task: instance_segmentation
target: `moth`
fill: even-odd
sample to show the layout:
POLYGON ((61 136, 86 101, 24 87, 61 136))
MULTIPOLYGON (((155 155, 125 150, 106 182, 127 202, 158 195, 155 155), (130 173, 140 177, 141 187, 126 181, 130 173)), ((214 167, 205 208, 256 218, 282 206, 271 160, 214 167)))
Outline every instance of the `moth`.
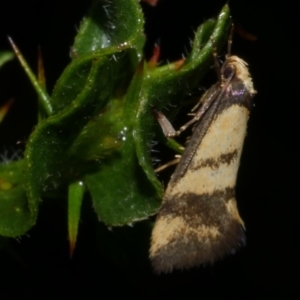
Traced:
POLYGON ((244 223, 238 212, 235 196, 235 185, 249 116, 252 106, 252 99, 255 93, 252 80, 246 62, 237 56, 230 56, 230 47, 224 63, 219 69, 219 80, 201 98, 199 106, 192 119, 178 131, 172 130, 169 122, 162 118, 161 124, 169 136, 177 135, 194 123, 193 133, 167 187, 152 233, 150 256, 154 270, 158 273, 164 272, 168 273, 175 269, 186 269, 199 265, 212 263, 228 253, 233 253, 237 249, 245 244, 244 223))

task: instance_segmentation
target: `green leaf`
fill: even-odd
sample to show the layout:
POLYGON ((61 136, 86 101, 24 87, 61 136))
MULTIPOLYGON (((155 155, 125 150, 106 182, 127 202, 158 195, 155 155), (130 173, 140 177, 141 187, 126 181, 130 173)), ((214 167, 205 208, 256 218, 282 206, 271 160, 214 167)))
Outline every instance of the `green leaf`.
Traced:
POLYGON ((143 13, 137 0, 116 0, 112 1, 104 0, 94 0, 91 8, 87 16, 83 21, 74 43, 73 49, 75 53, 75 57, 86 53, 90 53, 97 50, 113 46, 131 48, 135 48, 137 51, 139 59, 142 57, 142 50, 144 43, 143 27, 144 27, 143 13))
POLYGON ((109 226, 118 226, 134 222, 138 220, 144 219, 156 212, 160 204, 160 198, 156 191, 148 180, 138 162, 135 149, 134 136, 135 118, 143 76, 142 61, 132 81, 128 91, 124 99, 117 98, 111 101, 106 109, 106 113, 102 118, 102 122, 116 141, 119 139, 118 148, 110 155, 99 161, 99 168, 98 172, 87 175, 85 179, 92 196, 94 206, 99 218, 109 226))
MULTIPOLYGON (((81 56, 88 55, 91 57, 99 57, 107 54, 113 47, 117 53, 123 49, 136 49, 129 51, 130 57, 127 65, 123 64, 124 68, 120 70, 120 74, 115 74, 115 81, 119 81, 125 77, 119 75, 126 73, 132 76, 132 69, 135 69, 142 56, 142 51, 145 39, 143 33, 143 28, 144 24, 142 11, 140 6, 136 0, 129 0, 125 1, 121 0, 112 1, 102 0, 94 0, 92 5, 87 15, 84 19, 76 36, 73 47, 73 57, 75 60, 57 83, 52 95, 51 102, 55 113, 68 106, 79 93, 85 84, 91 63, 81 56)), ((116 61, 116 56, 112 58, 116 61)))
POLYGON ((229 8, 225 4, 216 21, 209 20, 199 27, 196 33, 195 42, 190 57, 188 57, 183 66, 178 67, 178 62, 154 69, 150 69, 143 83, 141 92, 139 105, 136 116, 136 124, 134 140, 135 140, 139 162, 143 168, 148 178, 152 183, 158 193, 161 193, 161 184, 158 180, 152 166, 152 160, 150 154, 150 145, 154 138, 155 129, 158 125, 151 112, 153 106, 160 109, 169 104, 179 104, 185 96, 198 86, 201 79, 208 70, 211 65, 213 58, 213 45, 219 49, 224 43, 227 37, 228 30, 231 24, 229 8))
POLYGON ((28 201, 25 190, 23 186, 23 182, 24 160, 18 160, 20 161, 10 162, 6 164, 0 164, 0 236, 17 237, 27 232, 32 227, 34 223, 31 217, 28 205, 28 201))
MULTIPOLYGON (((82 129, 93 115, 104 107, 108 100, 112 92, 114 70, 117 66, 112 57, 124 54, 122 53, 115 54, 114 52, 109 55, 98 58, 86 56, 85 58, 90 69, 85 85, 72 103, 67 108, 43 121, 39 123, 31 135, 27 144, 25 155, 26 161, 26 171, 25 175, 26 181, 26 187, 28 195, 31 212, 35 218, 38 210, 38 205, 43 191, 55 190, 65 182, 70 181, 78 176, 78 170, 74 170, 72 162, 68 161, 70 148, 82 129), (88 64, 92 62, 91 66, 88 64)), ((69 68, 65 71, 68 75, 69 68)))
MULTIPOLYGON (((121 144, 115 142, 119 133, 118 127, 127 123, 118 122, 111 128, 107 124, 110 118, 114 119, 116 115, 107 113, 115 103, 116 111, 121 111, 123 106, 116 103, 123 100, 141 55, 144 40, 143 33, 143 20, 141 10, 137 1, 133 0, 123 1, 117 0, 112 3, 108 1, 94 1, 87 17, 83 22, 76 38, 73 50, 73 60, 57 82, 50 100, 53 111, 51 116, 37 125, 28 142, 25 154, 27 163, 26 176, 26 185, 32 214, 36 216, 39 201, 42 196, 49 196, 52 189, 57 194, 60 188, 65 189, 67 184, 81 178, 87 173, 98 175, 99 164, 98 160, 118 148, 121 144), (115 28, 110 27, 114 23, 115 28)), ((93 188, 96 184, 89 184, 95 208, 101 195, 98 190, 93 188)), ((135 156, 135 148, 127 148, 128 157, 135 156)), ((150 204, 152 211, 143 212, 143 216, 155 211, 150 204)), ((99 173, 106 173, 102 164, 99 173)), ((104 183, 97 181, 97 184, 107 188, 104 183)), ((145 177, 141 169, 138 172, 145 177)), ((134 111, 130 115, 131 121, 133 115, 134 111)), ((130 169, 134 167, 131 162, 130 169)), ((113 166, 118 166, 117 162, 113 166)))

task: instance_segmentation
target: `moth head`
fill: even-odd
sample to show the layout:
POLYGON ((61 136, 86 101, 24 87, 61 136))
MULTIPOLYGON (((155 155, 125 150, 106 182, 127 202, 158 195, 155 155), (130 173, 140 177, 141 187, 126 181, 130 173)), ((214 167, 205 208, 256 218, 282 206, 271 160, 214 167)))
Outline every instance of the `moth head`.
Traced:
POLYGON ((252 79, 248 70, 248 65, 245 61, 240 58, 236 56, 229 56, 226 60, 222 67, 221 71, 222 77, 223 80, 228 81, 232 80, 234 77, 239 79, 243 82, 244 82, 245 86, 250 93, 251 94, 255 94, 256 92, 253 86, 253 84, 252 79))

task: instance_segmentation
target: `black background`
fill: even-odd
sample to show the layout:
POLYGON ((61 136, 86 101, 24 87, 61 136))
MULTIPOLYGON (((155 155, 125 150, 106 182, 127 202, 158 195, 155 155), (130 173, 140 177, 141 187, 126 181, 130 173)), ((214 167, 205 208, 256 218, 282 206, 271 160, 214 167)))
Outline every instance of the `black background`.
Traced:
MULTIPOLYGON (((133 228, 115 229, 110 231, 98 222, 89 202, 84 204, 77 248, 73 259, 69 260, 66 221, 66 205, 62 203, 42 203, 38 223, 29 233, 18 241, 12 240, 11 244, 21 259, 21 263, 5 249, 0 250, 0 299, 50 299, 58 295, 67 299, 76 296, 91 299, 119 297, 134 299, 162 299, 167 297, 193 299, 211 299, 215 297, 244 299, 248 298, 272 296, 289 296, 296 292, 299 263, 299 212, 298 208, 299 164, 299 87, 298 23, 297 6, 287 2, 276 5, 261 1, 237 1, 229 1, 233 21, 247 31, 257 36, 257 41, 252 42, 235 35, 232 52, 247 61, 258 93, 255 97, 255 105, 251 116, 238 180, 237 193, 239 209, 247 228, 247 246, 236 254, 210 266, 159 276, 152 273, 148 255, 150 231, 145 223, 136 224, 133 228)), ((74 2, 69 0, 31 1, 2 1, 0 24, 0 50, 9 49, 6 35, 12 36, 31 66, 35 66, 38 44, 42 47, 49 92, 69 60, 69 48, 82 18, 91 1, 74 2)), ((163 62, 176 60, 189 50, 189 39, 193 39, 193 31, 206 19, 217 15, 225 1, 162 0, 155 8, 143 3, 146 21, 145 31, 148 38, 145 51, 148 59, 154 44, 159 38, 162 50, 161 58, 163 62)), ((16 61, 6 65, 0 72, 0 104, 13 97, 16 102, 0 127, 1 151, 14 146, 17 141, 27 138, 35 124, 36 96, 28 80, 16 61)))

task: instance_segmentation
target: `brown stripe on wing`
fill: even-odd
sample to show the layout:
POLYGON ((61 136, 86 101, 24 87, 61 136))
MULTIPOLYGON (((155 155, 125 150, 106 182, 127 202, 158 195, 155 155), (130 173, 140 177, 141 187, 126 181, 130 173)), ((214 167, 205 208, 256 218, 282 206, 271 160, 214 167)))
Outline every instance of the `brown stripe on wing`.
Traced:
MULTIPOLYGON (((170 272, 175 268, 189 268, 200 264, 211 263, 229 253, 233 252, 238 248, 245 243, 245 238, 242 221, 239 217, 234 196, 234 188, 228 188, 223 191, 217 191, 210 195, 206 194, 200 195, 189 193, 184 193, 177 196, 173 196, 172 200, 165 199, 157 219, 157 224, 160 229, 165 228, 169 229, 168 239, 156 244, 152 246, 151 253, 151 257, 154 268, 157 272, 170 272)), ((154 227, 154 235, 157 241, 159 241, 160 235, 164 236, 164 232, 158 231, 156 232, 154 227)))
POLYGON ((158 218, 165 215, 172 215, 172 217, 181 216, 185 218, 191 219, 191 216, 195 217, 195 222, 201 224, 208 224, 210 219, 214 219, 217 220, 217 216, 224 211, 224 206, 227 201, 235 197, 235 187, 228 187, 224 190, 216 190, 214 193, 210 194, 205 193, 200 195, 194 193, 184 192, 180 194, 173 194, 169 200, 167 196, 163 202, 160 210, 158 216, 158 218))
POLYGON ((229 165, 235 160, 239 157, 238 156, 239 151, 236 149, 232 151, 227 153, 221 154, 219 157, 215 158, 209 158, 204 160, 199 163, 198 162, 196 163, 191 162, 191 164, 189 168, 191 171, 195 171, 204 167, 209 167, 212 169, 217 169, 221 166, 219 165, 225 164, 229 165))
POLYGON ((154 270, 158 273, 164 272, 165 273, 172 272, 173 269, 186 269, 203 264, 213 263, 227 254, 234 253, 239 246, 245 243, 245 237, 243 229, 237 221, 231 220, 230 224, 228 224, 228 231, 226 235, 214 239, 204 238, 200 241, 198 235, 194 232, 189 230, 189 228, 181 228, 181 234, 178 230, 178 238, 174 238, 174 241, 170 241, 170 243, 159 249, 154 253, 155 255, 151 257, 154 270))

